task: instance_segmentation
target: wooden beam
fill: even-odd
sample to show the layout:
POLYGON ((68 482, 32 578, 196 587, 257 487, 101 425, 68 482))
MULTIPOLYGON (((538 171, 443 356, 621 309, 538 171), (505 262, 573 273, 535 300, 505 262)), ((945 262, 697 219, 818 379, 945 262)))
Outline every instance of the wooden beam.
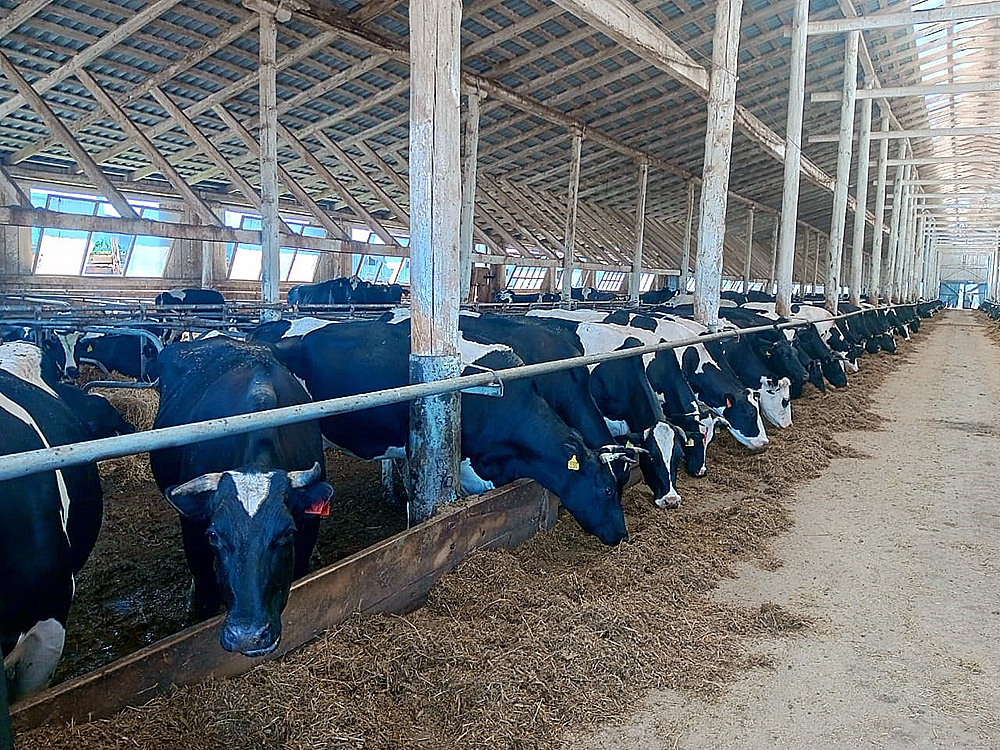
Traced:
POLYGON ((858 51, 860 42, 860 31, 848 32, 845 42, 843 89, 837 159, 836 184, 834 195, 829 244, 827 255, 828 266, 826 272, 824 289, 826 309, 834 315, 838 314, 844 235, 846 224, 846 215, 855 114, 855 95, 857 84, 858 51))
POLYGON ((832 34, 906 26, 910 27, 919 24, 953 21, 980 18, 994 18, 1000 16, 1000 2, 982 2, 965 5, 957 5, 925 10, 912 10, 900 12, 874 13, 858 17, 809 22, 808 35, 832 34))
POLYGON ((481 97, 479 92, 470 92, 467 97, 468 106, 465 128, 464 151, 464 162, 462 172, 462 197, 460 223, 460 299, 464 301, 468 300, 471 286, 473 247, 474 241, 473 237, 480 124, 480 109, 481 97))
POLYGON ((809 0, 795 0, 790 58, 789 89, 786 124, 785 155, 783 174, 783 187, 780 217, 781 221, 777 254, 777 276, 776 309, 779 316, 790 317, 800 184, 801 138, 804 105, 807 31, 809 0))
MULTIPOLYGON (((884 138, 895 139, 953 137, 962 137, 992 135, 1000 135, 1000 125, 987 125, 983 126, 958 126, 947 128, 931 128, 900 130, 893 130, 885 132, 878 131, 872 134, 872 139, 880 139, 884 138)), ((809 135, 808 143, 824 143, 836 141, 838 136, 830 134, 809 135)))
POLYGON ((136 126, 117 102, 105 92, 93 77, 83 69, 78 69, 74 75, 94 97, 96 101, 124 131, 128 137, 136 141, 171 186, 182 196, 189 207, 206 223, 218 225, 223 224, 211 208, 192 189, 146 136, 140 128, 136 126))
POLYGON ((353 159, 331 138, 322 131, 317 131, 314 135, 324 147, 331 151, 340 164, 348 168, 360 182, 364 184, 372 193, 404 226, 409 227, 409 215, 407 210, 401 206, 353 159))
MULTIPOLYGON (((861 126, 859 144, 856 195, 857 205, 862 208, 867 207, 868 177, 871 138, 872 100, 868 98, 862 101, 860 120, 861 126)), ((850 272, 850 303, 855 306, 860 305, 863 279, 863 250, 867 224, 862 211, 855 211, 850 272)))
MULTIPOLYGON (((857 92, 858 100, 910 97, 919 96, 923 97, 946 96, 969 93, 983 93, 1000 91, 1000 80, 985 80, 974 82, 955 82, 940 84, 913 85, 863 89, 857 92)), ((831 102, 839 102, 841 98, 841 92, 825 91, 810 93, 810 103, 831 102)))
MULTIPOLYGON (((903 179, 910 169, 909 165, 902 165, 897 168, 896 183, 894 187, 887 260, 887 272, 884 287, 886 297, 891 301, 895 300, 894 284, 895 270, 898 252, 900 222, 902 210, 901 206, 904 187, 903 179)), ((900 159, 905 153, 905 143, 900 143, 900 159)))
POLYGON ((718 322, 726 224, 727 203, 737 82, 737 61, 739 45, 742 0, 717 0, 716 6, 711 77, 699 222, 694 299, 694 318, 706 326, 715 326, 718 322))
POLYGON ((69 132, 63 123, 3 53, 0 53, 0 69, 8 79, 18 90, 23 98, 45 122, 51 131, 56 134, 60 141, 70 152, 76 161, 98 189, 114 206, 121 216, 127 218, 138 218, 138 214, 133 210, 124 197, 103 173, 86 150, 69 132))
POLYGON ((743 293, 748 294, 750 287, 753 244, 754 226, 755 217, 753 207, 746 208, 746 217, 745 252, 743 272, 743 293))
POLYGON ((8 197, 18 206, 24 208, 32 208, 32 205, 27 195, 16 182, 7 169, 0 163, 0 193, 8 197))
POLYGON ((696 188, 694 179, 689 179, 687 183, 687 196, 683 245, 681 249, 679 287, 682 293, 686 292, 690 271, 690 264, 691 244, 693 239, 695 210, 695 194, 696 188))
POLYGON ((647 162, 642 162, 639 166, 636 213, 635 220, 635 245, 632 271, 629 277, 629 294, 630 304, 637 307, 639 302, 641 275, 643 259, 643 247, 645 224, 646 203, 649 166, 647 162))
POLYGON ((22 24, 31 18, 37 13, 51 3, 54 0, 27 0, 18 4, 6 15, 0 21, 0 39, 4 38, 22 24))
MULTIPOLYGON (((878 305, 881 284, 882 252, 884 234, 883 230, 885 207, 885 194, 888 160, 888 140, 883 139, 879 144, 879 151, 876 186, 875 224, 873 233, 872 250, 868 288, 868 300, 870 304, 878 305)), ((889 117, 882 113, 881 130, 889 130, 889 117)), ((862 179, 867 180, 864 175, 862 179)))
POLYGON ((577 225, 579 182, 583 135, 581 131, 573 132, 569 183, 567 197, 567 206, 563 248, 561 301, 565 304, 569 304, 572 299, 572 280, 575 262, 575 241, 577 225))
MULTIPOLYGON (((48 75, 34 83, 32 87, 35 92, 40 95, 62 81, 71 76, 86 65, 148 25, 154 20, 174 6, 182 0, 156 0, 152 3, 91 45, 48 75)), ((0 103, 0 120, 31 101, 22 93, 0 103)))
MULTIPOLYGON (((410 38, 410 148, 409 156, 411 232, 410 246, 411 312, 410 382, 422 382, 460 375, 462 365, 458 347, 461 188, 460 145, 460 30, 462 15, 462 0, 411 0, 409 4, 410 38)), ((410 404, 410 439, 408 449, 413 499, 410 506, 414 520, 422 521, 455 499, 458 490, 460 454, 461 401, 457 393, 418 399, 410 404)))
MULTIPOLYGON (((277 22, 275 15, 267 10, 261 10, 259 17, 259 104, 260 113, 259 142, 261 209, 261 246, 262 254, 261 277, 261 300, 264 305, 275 305, 279 303, 280 261, 278 201, 277 130, 276 60, 277 22)), ((261 311, 261 320, 275 320, 281 317, 278 309, 266 309, 261 311)))

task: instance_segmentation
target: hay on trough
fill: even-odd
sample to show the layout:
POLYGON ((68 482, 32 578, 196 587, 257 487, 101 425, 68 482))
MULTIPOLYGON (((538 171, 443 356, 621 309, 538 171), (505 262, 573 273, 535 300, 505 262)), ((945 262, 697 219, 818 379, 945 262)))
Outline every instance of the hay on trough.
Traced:
MULTIPOLYGON (((567 735, 627 716, 651 688, 673 688, 708 697, 716 695, 745 670, 772 666, 754 637, 809 631, 809 619, 771 603, 749 607, 716 601, 709 595, 721 578, 734 576, 738 560, 763 560, 765 565, 781 565, 767 551, 772 538, 791 526, 788 497, 795 485, 821 472, 833 458, 857 455, 833 436, 843 429, 876 429, 882 420, 869 411, 870 394, 903 357, 867 356, 848 390, 810 395, 794 404, 795 426, 776 433, 766 454, 750 455, 724 435, 710 451, 710 474, 701 480, 681 476, 682 509, 669 513, 656 508, 646 487, 633 487, 622 500, 632 539, 613 550, 584 535, 569 516, 514 551, 476 552, 435 586, 425 607, 405 616, 353 616, 325 636, 278 661, 263 664, 242 677, 186 687, 110 719, 67 728, 45 727, 20 736, 22 748, 157 748, 255 748, 552 748, 566 745, 567 735)), ((901 353, 914 345, 902 342, 901 353)))

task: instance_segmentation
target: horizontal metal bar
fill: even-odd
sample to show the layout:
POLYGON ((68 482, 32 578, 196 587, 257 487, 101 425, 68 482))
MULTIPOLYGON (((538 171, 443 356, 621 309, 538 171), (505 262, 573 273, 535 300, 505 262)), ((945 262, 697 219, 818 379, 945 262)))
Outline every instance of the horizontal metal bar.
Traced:
POLYGON ((990 18, 1000 16, 1000 2, 984 2, 965 5, 957 5, 927 10, 879 13, 856 17, 809 22, 806 33, 810 35, 833 34, 857 30, 864 31, 875 29, 896 27, 927 23, 946 22, 978 18, 990 18))
MULTIPOLYGON (((1000 91, 1000 80, 988 80, 979 82, 968 82, 903 86, 858 89, 856 93, 856 99, 872 99, 897 98, 911 96, 933 96, 970 93, 980 93, 1000 91)), ((811 92, 810 103, 837 102, 841 101, 841 92, 836 91, 811 92)))
MULTIPOLYGON (((161 428, 125 435, 0 456, 0 481, 22 476, 133 454, 205 441, 226 435, 237 434, 319 419, 323 417, 398 403, 424 397, 460 391, 469 387, 483 386, 536 376, 631 357, 760 332, 806 326, 812 321, 792 321, 691 337, 676 341, 570 358, 383 390, 170 427, 161 428)), ((835 315, 833 319, 847 318, 864 311, 835 315)))

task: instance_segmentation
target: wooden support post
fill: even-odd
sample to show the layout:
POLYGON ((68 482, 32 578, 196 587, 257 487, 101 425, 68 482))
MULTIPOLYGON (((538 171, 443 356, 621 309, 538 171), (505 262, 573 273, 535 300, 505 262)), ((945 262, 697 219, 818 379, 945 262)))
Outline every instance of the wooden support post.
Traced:
MULTIPOLYGON (((814 262, 811 289, 811 293, 816 294, 818 286, 821 250, 823 245, 822 236, 819 232, 812 233, 814 237, 814 262)), ((806 246, 808 249, 808 238, 811 234, 807 232, 807 239, 806 246)), ((824 291, 829 288, 825 286, 824 291)))
POLYGON ((924 288, 923 275, 926 259, 926 220, 925 216, 922 212, 917 219, 916 243, 914 259, 914 265, 911 275, 911 298, 915 301, 924 295, 924 288))
MULTIPOLYGON (((885 192, 888 163, 888 139, 884 139, 879 142, 878 171, 876 185, 875 221, 873 229, 872 254, 868 287, 868 300, 870 304, 878 305, 881 287, 882 255, 884 236, 885 192)), ((888 132, 890 123, 888 114, 881 113, 881 131, 888 132)))
POLYGON ((777 268, 778 246, 779 231, 781 223, 781 219, 780 214, 775 214, 773 222, 771 240, 771 269, 769 277, 768 293, 774 295, 777 293, 777 284, 776 280, 777 268))
POLYGON ((790 59, 788 109, 787 113, 781 213, 781 224, 778 249, 776 311, 780 316, 788 317, 790 313, 800 175, 802 126, 804 103, 807 29, 809 9, 809 0, 795 0, 790 59))
POLYGON ((635 224, 635 248, 631 273, 629 277, 629 298, 631 306, 638 306, 639 302, 645 222, 645 214, 649 165, 648 161, 642 161, 639 166, 638 185, 638 193, 635 224))
MULTIPOLYGON (((892 277, 893 301, 902 302, 902 284, 903 270, 908 239, 909 216, 911 207, 911 187, 904 183, 901 193, 899 224, 897 232, 897 239, 892 270, 892 277)), ((908 181, 912 169, 907 165, 904 173, 908 181)))
MULTIPOLYGON (((280 302, 279 290, 280 272, 278 196, 276 66, 277 21, 274 14, 263 8, 260 12, 259 35, 259 94, 260 124, 259 128, 261 215, 262 220, 261 235, 262 262, 261 283, 261 300, 264 305, 275 305, 280 302)), ((280 311, 264 309, 261 314, 262 320, 274 320, 280 317, 280 311)))
POLYGON ((460 276, 461 282, 460 297, 461 301, 468 301, 472 274, 474 242, 473 232, 474 224, 479 134, 480 130, 480 107, 482 95, 479 91, 472 91, 467 96, 468 105, 464 144, 464 163, 462 173, 462 194, 460 240, 460 276))
POLYGON ((737 68, 742 0, 717 0, 713 38, 713 57, 708 104, 707 128, 699 222, 694 300, 694 318, 708 327, 717 325, 721 286, 728 192, 737 78, 737 68))
POLYGON ((577 219, 580 168, 583 134, 579 130, 573 133, 570 173, 567 202, 567 208, 563 249, 561 302, 568 305, 572 299, 572 285, 575 263, 575 239, 577 219))
POLYGON ((754 226, 755 211, 752 205, 747 208, 746 221, 746 242, 743 277, 743 293, 746 294, 750 291, 751 273, 752 253, 754 226))
MULTIPOLYGON (((852 151, 857 81, 857 62, 861 31, 852 31, 847 34, 845 49, 843 87, 838 146, 836 180, 827 257, 827 264, 825 287, 825 306, 828 311, 838 314, 844 235, 846 223, 846 213, 852 151)), ((859 209, 863 216, 865 209, 862 205, 859 209)))
POLYGON ((913 290, 912 277, 916 258, 917 236, 918 195, 915 189, 910 199, 910 205, 908 217, 906 250, 901 281, 902 290, 902 299, 910 302, 913 290))
MULTIPOLYGON (((458 347, 461 197, 460 158, 460 48, 461 0, 413 0, 409 3, 411 80, 410 95, 410 146, 409 155, 411 234, 411 335, 410 382, 417 383, 459 376, 462 365, 458 347)), ((456 499, 459 479, 461 418, 459 393, 415 399, 410 406, 409 458, 412 490, 411 521, 425 521, 441 506, 456 499)))
POLYGON ((866 218, 867 196, 869 180, 870 147, 871 139, 872 99, 866 98, 862 100, 856 195, 856 211, 855 209, 849 284, 850 303, 855 306, 860 306, 863 280, 863 250, 867 223, 866 218))
MULTIPOLYGON (((883 287, 886 297, 890 302, 895 301, 893 285, 899 237, 900 220, 902 209, 903 181, 904 175, 908 173, 908 166, 900 165, 897 169, 895 177, 892 208, 890 222, 890 232, 887 251, 887 260, 885 281, 883 287)), ((900 142, 900 160, 905 156, 905 142, 900 142)))
POLYGON ((133 210, 124 197, 103 173, 90 155, 72 135, 62 121, 51 109, 4 54, 0 53, 0 69, 31 107, 45 122, 50 131, 58 137, 60 143, 67 149, 101 194, 109 200, 122 217, 132 219, 138 218, 138 214, 133 210))
POLYGON ((687 184, 687 199, 685 219, 684 243, 681 254, 680 267, 680 274, 678 287, 681 294, 686 293, 690 274, 690 253, 693 236, 695 209, 695 195, 696 187, 694 179, 688 179, 687 184))

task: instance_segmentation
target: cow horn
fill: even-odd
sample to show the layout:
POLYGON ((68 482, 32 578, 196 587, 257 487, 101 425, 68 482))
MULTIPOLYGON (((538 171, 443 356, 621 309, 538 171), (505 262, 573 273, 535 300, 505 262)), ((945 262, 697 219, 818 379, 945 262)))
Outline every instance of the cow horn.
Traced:
POLYGON ((187 482, 177 486, 170 492, 174 495, 189 495, 216 491, 222 476, 222 472, 206 473, 187 482))
POLYGON ((319 480, 321 473, 320 463, 316 462, 311 469, 307 470, 293 471, 288 472, 288 478, 292 488, 299 488, 308 486, 319 480))

